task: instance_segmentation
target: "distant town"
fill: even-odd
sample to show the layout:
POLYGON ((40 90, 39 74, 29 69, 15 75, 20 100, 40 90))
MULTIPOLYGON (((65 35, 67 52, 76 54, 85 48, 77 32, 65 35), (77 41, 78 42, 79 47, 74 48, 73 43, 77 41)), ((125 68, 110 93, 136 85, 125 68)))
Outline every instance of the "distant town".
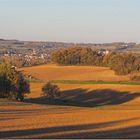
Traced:
POLYGON ((95 44, 90 44, 78 43, 80 44, 72 43, 53 42, 40 42, 26 41, 10 40, 0 39, 0 60, 16 61, 15 63, 19 65, 17 66, 29 66, 41 64, 46 64, 50 62, 51 53, 56 50, 60 48, 73 47, 89 47, 98 52, 98 54, 103 55, 107 54, 111 51, 124 52, 129 52, 140 53, 140 44, 132 43, 117 42, 113 43, 95 44), (20 60, 23 60, 19 62, 21 63, 20 64, 16 62, 20 60))

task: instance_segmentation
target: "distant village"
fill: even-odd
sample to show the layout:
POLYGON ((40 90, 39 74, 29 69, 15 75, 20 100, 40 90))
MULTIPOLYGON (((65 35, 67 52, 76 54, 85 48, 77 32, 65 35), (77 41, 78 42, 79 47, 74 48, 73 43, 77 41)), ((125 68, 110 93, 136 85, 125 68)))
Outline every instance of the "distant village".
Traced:
POLYGON ((43 49, 29 49, 22 51, 18 51, 14 49, 10 49, 5 52, 1 53, 0 56, 3 57, 7 58, 10 57, 8 58, 12 57, 19 58, 20 60, 20 58, 24 59, 23 58, 27 61, 37 60, 39 59, 47 63, 48 60, 48 62, 50 61, 50 57, 53 50, 54 52, 55 48, 49 48, 45 49, 41 50, 43 49))
POLYGON ((60 48, 71 47, 79 47, 77 46, 84 47, 89 47, 95 50, 96 50, 99 55, 106 55, 110 52, 112 51, 125 52, 123 51, 127 52, 127 51, 139 53, 140 51, 140 45, 135 43, 122 43, 124 42, 116 43, 95 44, 80 44, 70 43, 52 42, 34 42, 24 41, 12 40, 8 40, 0 39, 0 60, 5 59, 11 60, 12 61, 16 59, 18 62, 18 60, 22 60, 23 62, 21 63, 26 63, 27 67, 32 62, 36 63, 33 65, 41 64, 45 64, 50 63, 51 53, 56 50, 60 48))

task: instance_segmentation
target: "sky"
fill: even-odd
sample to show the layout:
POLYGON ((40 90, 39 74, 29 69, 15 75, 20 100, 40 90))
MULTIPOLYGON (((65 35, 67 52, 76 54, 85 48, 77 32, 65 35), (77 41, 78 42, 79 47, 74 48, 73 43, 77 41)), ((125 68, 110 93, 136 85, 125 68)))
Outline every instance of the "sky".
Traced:
POLYGON ((40 41, 66 42, 85 43, 97 43, 120 42, 135 42, 140 43, 140 0, 0 0, 0 38, 9 39, 40 41))

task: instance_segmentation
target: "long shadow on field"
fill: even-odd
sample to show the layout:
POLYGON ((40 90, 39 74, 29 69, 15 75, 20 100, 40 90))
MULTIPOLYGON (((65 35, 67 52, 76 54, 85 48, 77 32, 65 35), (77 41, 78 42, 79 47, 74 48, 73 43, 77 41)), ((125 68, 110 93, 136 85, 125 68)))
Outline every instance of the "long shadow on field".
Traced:
POLYGON ((111 127, 117 125, 121 125, 122 123, 126 123, 130 121, 135 121, 140 119, 140 118, 129 118, 131 119, 122 120, 118 120, 114 121, 97 123, 93 124, 84 124, 76 125, 60 126, 44 128, 24 129, 26 130, 2 131, 0 133, 0 138, 140 138, 140 126, 131 127, 127 128, 118 129, 110 130, 104 130, 108 127, 111 127), (97 129, 102 129, 102 131, 97 131, 97 129))
POLYGON ((108 89, 98 90, 94 90, 90 91, 81 89, 73 89, 75 90, 70 90, 64 91, 62 92, 60 97, 56 99, 51 99, 51 100, 47 98, 42 97, 38 98, 26 99, 25 101, 27 102, 39 104, 43 104, 60 105, 72 106, 85 107, 93 107, 109 105, 115 105, 122 104, 126 102, 130 101, 140 96, 140 93, 134 93, 124 92, 120 92, 113 90, 108 89))

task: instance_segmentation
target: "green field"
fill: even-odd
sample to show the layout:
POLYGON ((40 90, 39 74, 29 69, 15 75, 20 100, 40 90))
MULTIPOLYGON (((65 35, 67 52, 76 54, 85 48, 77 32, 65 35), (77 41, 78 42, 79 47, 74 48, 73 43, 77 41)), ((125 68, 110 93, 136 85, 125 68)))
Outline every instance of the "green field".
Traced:
POLYGON ((140 82, 136 82, 126 81, 85 81, 71 80, 53 80, 49 82, 55 83, 68 84, 114 84, 129 85, 140 85, 140 82))

